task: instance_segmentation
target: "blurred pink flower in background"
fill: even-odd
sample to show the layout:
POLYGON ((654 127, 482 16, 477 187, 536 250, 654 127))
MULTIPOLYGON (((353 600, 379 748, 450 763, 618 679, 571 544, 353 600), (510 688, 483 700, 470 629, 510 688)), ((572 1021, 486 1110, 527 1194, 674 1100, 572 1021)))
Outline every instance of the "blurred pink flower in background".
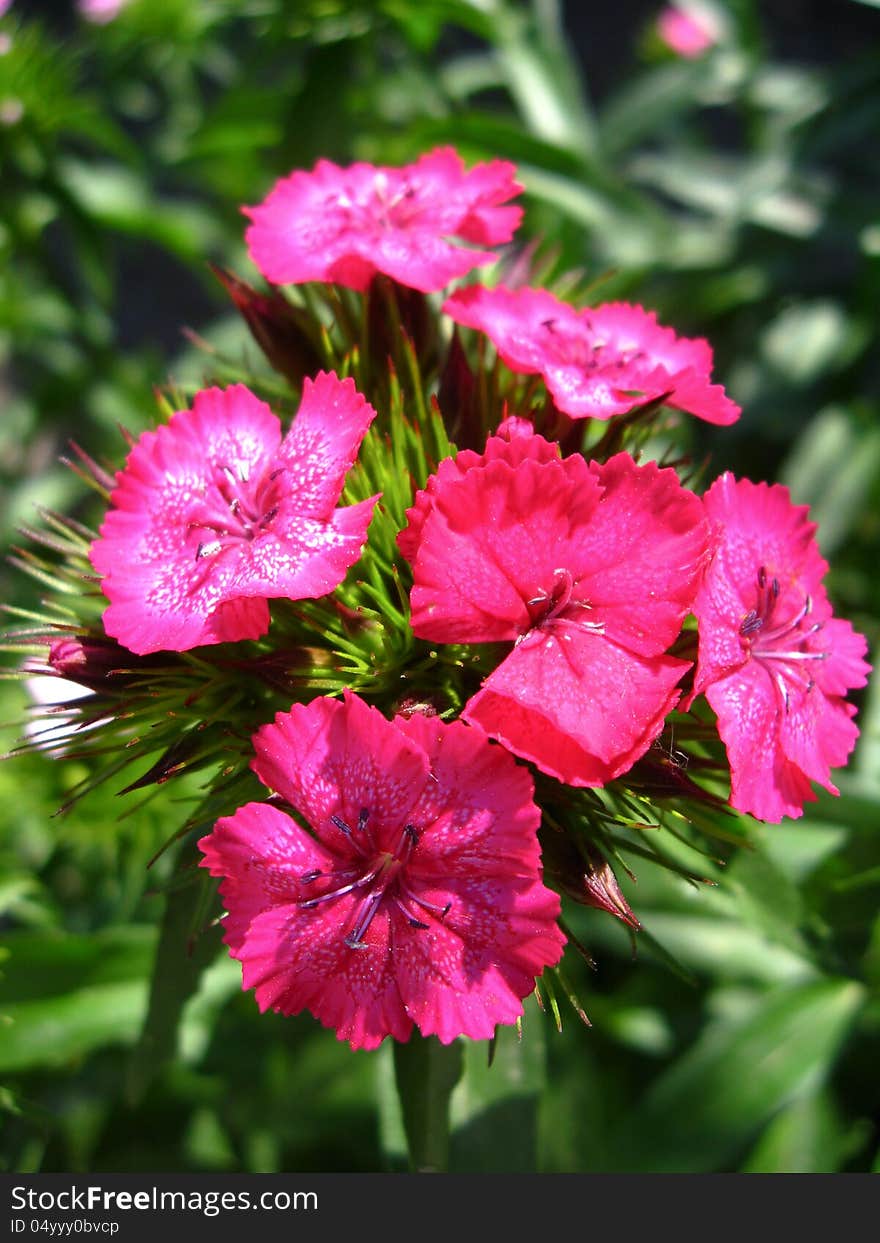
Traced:
POLYGON ((659 37, 668 48, 680 56, 691 59, 699 56, 718 41, 719 31, 711 13, 701 8, 691 7, 686 8, 670 5, 663 10, 658 17, 656 27, 659 37))
POLYGON ((491 288, 475 285, 455 291, 442 307, 457 323, 482 331, 489 337, 503 361, 512 371, 541 375, 557 408, 572 417, 606 419, 626 413, 641 404, 662 398, 665 404, 721 426, 734 422, 742 412, 719 385, 711 383, 713 351, 705 339, 678 337, 674 331, 659 324, 654 312, 621 301, 578 310, 543 289, 522 288, 512 291, 502 286, 491 288))
POLYGON ((460 246, 447 239, 455 237, 482 247, 509 242, 522 217, 521 207, 501 205, 523 189, 514 179, 515 167, 507 161, 493 160, 467 170, 455 149, 444 146, 421 156, 415 163, 400 167, 378 167, 361 162, 345 167, 320 159, 311 172, 297 171, 278 181, 262 204, 242 209, 252 222, 245 234, 251 260, 269 281, 276 284, 329 280, 363 292, 377 272, 385 273, 400 284, 424 292, 438 291, 476 267, 495 261, 494 253, 460 246))
MULTIPOLYGON (((83 19, 97 25, 107 24, 114 20, 130 0, 77 0, 77 11, 83 19)), ((1 5, 4 0, 0 0, 1 5)))

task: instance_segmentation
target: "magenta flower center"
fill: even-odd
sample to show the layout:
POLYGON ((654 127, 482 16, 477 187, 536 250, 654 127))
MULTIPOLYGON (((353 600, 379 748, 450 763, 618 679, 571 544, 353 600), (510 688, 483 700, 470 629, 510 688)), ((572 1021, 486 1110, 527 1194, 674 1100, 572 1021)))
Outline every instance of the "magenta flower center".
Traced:
POLYGON ((238 547, 251 541, 270 527, 279 510, 282 493, 281 477, 285 471, 283 467, 264 473, 256 482, 250 481, 246 469, 235 472, 227 465, 216 469, 204 497, 196 502, 189 516, 187 526, 198 535, 196 559, 213 556, 232 547, 238 547))
POLYGON ((361 188, 359 192, 351 193, 346 189, 328 197, 327 206, 333 206, 344 213, 348 224, 352 227, 369 229, 378 226, 386 230, 407 228, 416 220, 421 210, 416 189, 407 178, 392 190, 386 173, 378 172, 370 186, 361 188))
POLYGON ((739 632, 744 649, 764 667, 778 691, 786 712, 789 708, 791 691, 811 692, 814 684, 810 671, 811 662, 828 658, 828 652, 812 646, 816 635, 822 630, 824 622, 811 622, 812 598, 793 583, 791 591, 783 593, 779 580, 769 576, 763 565, 757 573, 757 594, 755 607, 747 612, 739 626, 739 632), (798 597, 793 607, 787 607, 796 592, 798 597))
POLYGON ((384 904, 399 910, 412 927, 425 930, 430 926, 413 912, 413 905, 442 919, 449 911, 451 904, 441 907, 419 896, 412 888, 408 865, 419 841, 419 831, 411 824, 405 824, 394 851, 380 850, 368 825, 369 809, 360 810, 357 826, 354 830, 338 816, 331 816, 331 823, 345 835, 353 853, 346 866, 328 872, 317 870, 306 873, 300 878, 303 884, 310 885, 322 879, 333 882, 336 886, 317 896, 297 903, 301 909, 311 909, 354 892, 360 899, 355 909, 351 929, 342 940, 350 949, 364 949, 368 944, 364 938, 371 923, 384 904))
POLYGON ((579 626, 599 634, 604 633, 604 623, 589 621, 585 614, 592 607, 588 600, 578 597, 576 584, 570 571, 564 568, 556 568, 548 588, 541 587, 526 603, 529 617, 529 626, 521 638, 537 630, 550 631, 561 621, 579 626))
POLYGON ((583 332, 573 332, 566 326, 552 317, 542 321, 544 350, 557 364, 576 367, 587 373, 597 372, 621 374, 632 371, 647 358, 645 351, 636 345, 627 347, 603 341, 592 336, 589 326, 585 324, 583 332))

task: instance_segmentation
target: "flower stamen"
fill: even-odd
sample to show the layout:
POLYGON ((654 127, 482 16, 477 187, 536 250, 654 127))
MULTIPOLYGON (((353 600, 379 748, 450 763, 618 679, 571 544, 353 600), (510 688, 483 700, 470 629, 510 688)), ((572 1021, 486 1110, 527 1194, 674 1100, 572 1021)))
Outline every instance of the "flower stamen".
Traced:
POLYGON ((362 807, 354 830, 337 814, 330 815, 330 821, 345 837, 360 857, 354 866, 329 872, 313 869, 300 876, 301 884, 311 884, 320 879, 333 879, 342 883, 325 893, 298 902, 299 909, 307 910, 365 888, 369 889, 356 908, 353 926, 343 940, 349 949, 362 949, 368 946, 365 935, 387 896, 413 928, 426 929, 430 926, 417 917, 405 904, 413 902, 441 918, 448 914, 451 904, 441 907, 417 896, 405 879, 405 868, 419 841, 419 830, 411 823, 404 824, 395 851, 380 851, 368 826, 370 810, 362 807), (360 840, 358 835, 365 837, 368 847, 360 840), (360 871, 364 863, 368 863, 366 870, 360 871))

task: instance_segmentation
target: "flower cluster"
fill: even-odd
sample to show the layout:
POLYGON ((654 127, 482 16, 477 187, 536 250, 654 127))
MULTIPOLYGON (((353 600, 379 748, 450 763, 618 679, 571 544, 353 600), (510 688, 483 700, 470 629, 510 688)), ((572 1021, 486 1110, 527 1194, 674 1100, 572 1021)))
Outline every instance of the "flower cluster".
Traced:
POLYGON ((557 968, 568 934, 558 892, 640 927, 610 868, 620 843, 608 825, 616 794, 731 806, 767 822, 800 814, 815 782, 834 792, 830 770, 845 763, 858 735, 846 692, 866 682, 865 640, 831 613, 813 526, 783 488, 721 476, 702 497, 671 466, 643 459, 644 425, 673 430, 684 414, 724 426, 741 413, 714 378, 708 342, 678 335, 644 307, 617 302, 576 308, 543 288, 448 284, 491 262, 520 221, 514 168, 498 160, 466 170, 457 152, 443 147, 404 169, 320 162, 279 182, 260 205, 246 208, 248 253, 273 289, 260 293, 229 273, 221 278, 273 366, 295 389, 299 407, 262 400, 258 381, 208 388, 135 443, 115 479, 94 471, 110 502, 99 534, 87 550, 105 602, 100 626, 53 638, 48 669, 90 687, 103 721, 120 691, 159 719, 165 687, 186 687, 185 708, 211 702, 210 718, 191 723, 138 784, 223 758, 222 776, 256 774, 270 794, 212 816, 213 830, 201 837, 202 866, 220 881, 226 941, 261 1009, 310 1013, 357 1049, 422 1035, 485 1038, 523 1013, 523 999, 557 968), (659 762, 670 714, 702 782, 659 762))

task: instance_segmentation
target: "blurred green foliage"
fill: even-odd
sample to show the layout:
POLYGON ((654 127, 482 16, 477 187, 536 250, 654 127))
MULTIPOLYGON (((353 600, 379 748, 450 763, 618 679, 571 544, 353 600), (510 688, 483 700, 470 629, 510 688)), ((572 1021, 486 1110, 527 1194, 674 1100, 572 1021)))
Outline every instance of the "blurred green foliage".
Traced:
MULTIPOLYGON (((439 143, 454 143, 467 158, 511 158, 527 188, 525 230, 557 274, 576 269, 598 299, 641 300, 681 332, 710 338, 719 378, 745 411, 733 429, 689 425, 690 451, 708 478, 723 469, 788 483, 797 502, 812 504, 838 607, 876 646, 880 624, 876 563, 880 502, 878 391, 880 32, 840 63, 810 63, 780 56, 753 0, 715 4, 720 40, 699 59, 678 59, 660 45, 646 9, 611 93, 595 102, 555 2, 519 0, 131 0, 112 23, 94 27, 60 11, 55 26, 16 4, 0 22, 0 537, 8 546, 39 504, 93 514, 79 479, 56 462, 70 436, 111 464, 124 450, 117 422, 136 432, 154 419, 153 387, 168 378, 198 380, 210 362, 179 335, 186 325, 230 358, 253 358, 254 347, 205 263, 219 261, 251 279, 238 206, 259 201, 276 177, 319 158, 400 163, 439 143)), ((577 909, 571 927, 596 959, 595 969, 570 954, 567 981, 594 1026, 585 1028, 563 998, 528 1004, 522 1032, 501 1031, 490 1068, 485 1046, 469 1045, 451 1102, 453 1169, 830 1171, 880 1169, 880 1084, 875 1067, 880 1024, 880 697, 876 682, 861 701, 862 742, 835 799, 823 796, 799 823, 751 828, 749 849, 704 859, 673 839, 664 846, 710 882, 696 887, 648 864, 623 887, 645 930, 635 936, 601 911, 577 909)), ((198 779, 118 797, 126 776, 55 816, 85 772, 75 761, 23 755, 0 765, 1 1056, 4 1166, 17 1170, 369 1170, 405 1168, 405 1124, 396 1102, 392 1050, 354 1055, 310 1020, 259 1016, 204 909, 199 927, 174 899, 187 860, 153 855, 198 799, 198 779)), ((14 746, 24 697, 18 683, 1 683, 5 746, 14 746)), ((39 589, 8 567, 0 571, 2 598, 28 608, 39 589)), ((868 29, 873 10, 853 4, 868 29)))

